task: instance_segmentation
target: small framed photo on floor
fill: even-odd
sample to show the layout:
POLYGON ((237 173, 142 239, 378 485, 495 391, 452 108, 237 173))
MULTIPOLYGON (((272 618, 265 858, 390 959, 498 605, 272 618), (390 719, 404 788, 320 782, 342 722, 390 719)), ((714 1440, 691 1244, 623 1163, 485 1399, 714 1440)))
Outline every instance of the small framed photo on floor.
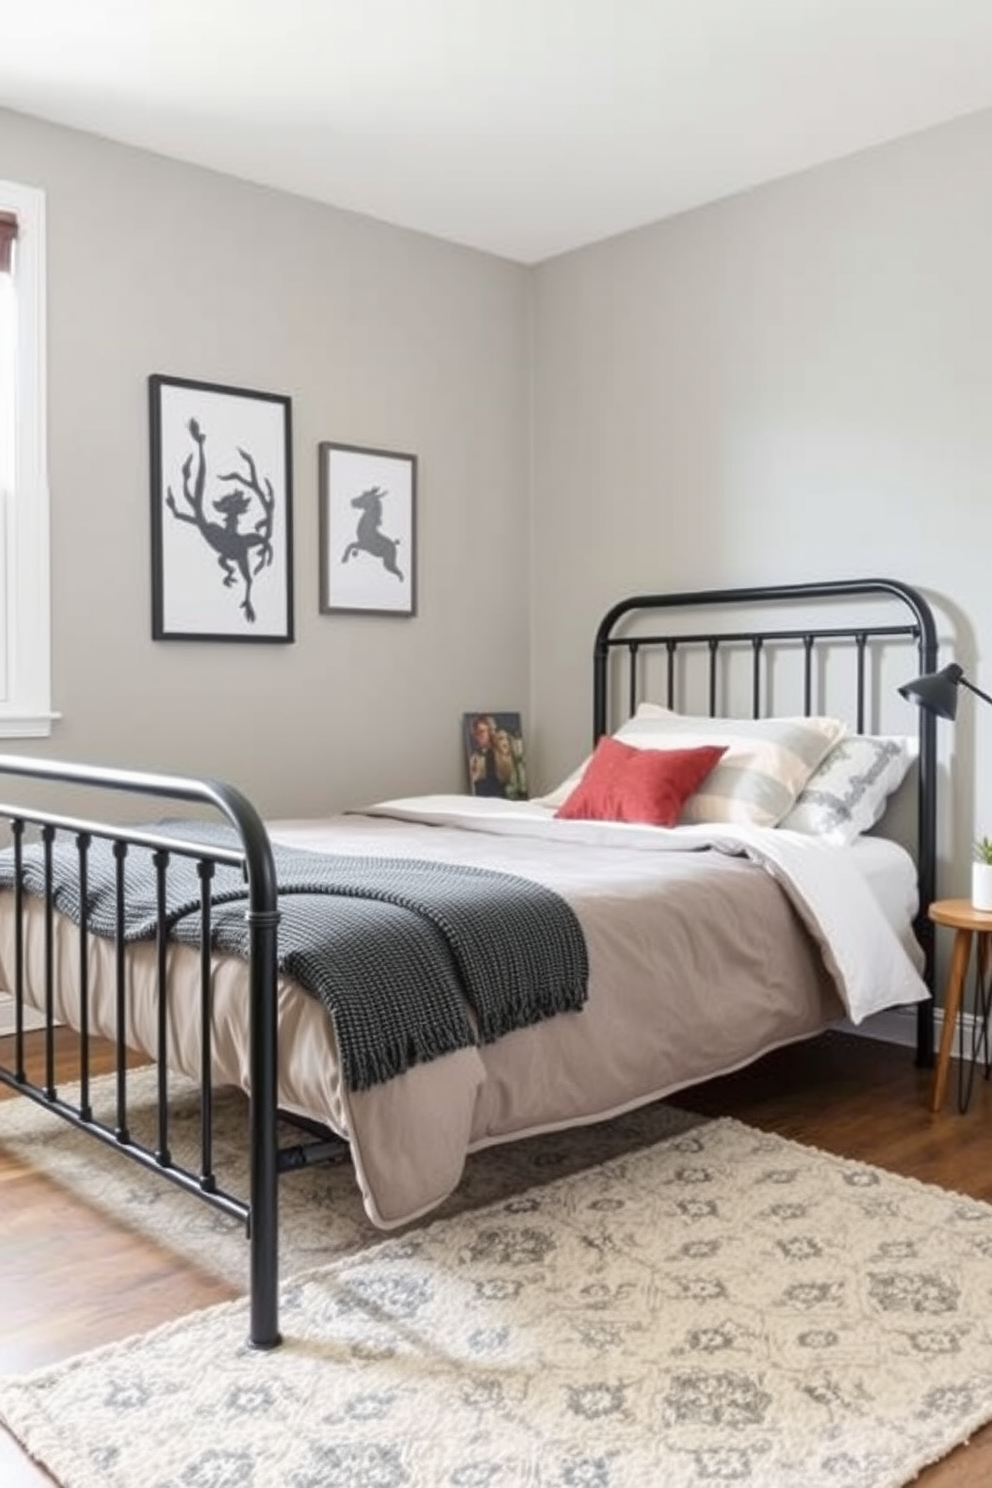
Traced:
POLYGON ((293 638, 291 406, 287 396, 155 374, 149 378, 152 539, 152 637, 156 640, 291 642, 293 638))
POLYGON ((416 614, 416 503, 417 459, 415 455, 323 441, 319 446, 320 613, 357 612, 411 617, 416 614))

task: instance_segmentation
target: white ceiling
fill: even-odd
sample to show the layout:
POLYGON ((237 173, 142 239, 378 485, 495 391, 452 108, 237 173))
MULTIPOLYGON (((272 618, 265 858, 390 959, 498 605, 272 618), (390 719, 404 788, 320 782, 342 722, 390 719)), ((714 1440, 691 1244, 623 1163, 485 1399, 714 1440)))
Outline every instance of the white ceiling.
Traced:
POLYGON ((528 263, 992 104, 992 0, 0 0, 0 104, 528 263))

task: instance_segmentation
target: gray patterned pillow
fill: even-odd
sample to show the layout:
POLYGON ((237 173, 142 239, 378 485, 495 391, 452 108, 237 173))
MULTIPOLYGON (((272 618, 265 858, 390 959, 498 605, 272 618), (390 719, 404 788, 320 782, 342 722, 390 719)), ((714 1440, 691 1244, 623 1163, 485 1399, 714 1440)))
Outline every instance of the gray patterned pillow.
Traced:
POLYGON ((901 736, 849 735, 833 748, 807 782, 794 807, 778 825, 783 828, 817 836, 829 842, 842 845, 849 844, 881 820, 889 797, 901 784, 916 756, 917 740, 901 736))

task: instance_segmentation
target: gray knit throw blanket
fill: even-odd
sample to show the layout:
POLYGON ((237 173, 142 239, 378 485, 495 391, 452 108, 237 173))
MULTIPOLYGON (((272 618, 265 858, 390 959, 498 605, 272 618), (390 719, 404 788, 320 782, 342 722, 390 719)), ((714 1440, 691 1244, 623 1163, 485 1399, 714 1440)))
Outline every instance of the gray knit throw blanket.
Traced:
MULTIPOLYGON (((279 892, 278 967, 322 1002, 334 1022, 346 1086, 364 1090, 423 1062, 581 1007, 587 996, 588 958, 583 934, 572 908, 556 893, 519 876, 470 866, 420 860, 337 855, 274 847, 279 892)), ((247 893, 241 869, 218 864, 211 885, 211 941, 214 948, 248 958, 247 893)), ((153 938, 157 919, 157 879, 150 849, 131 846, 125 864, 125 940, 153 938)), ((201 888, 195 861, 173 853, 168 862, 165 891, 170 936, 199 945, 201 888)), ((116 933, 116 866, 110 843, 94 838, 87 854, 87 919, 91 932, 112 938, 116 933)), ((75 839, 60 834, 52 845, 54 905, 78 924, 83 917, 75 839)), ((233 829, 214 823, 176 820, 155 824, 153 831, 200 845, 239 846, 233 829)), ((43 849, 33 845, 23 851, 23 883, 29 893, 44 894, 43 849)), ((0 853, 0 886, 13 884, 14 860, 10 849, 0 853)))

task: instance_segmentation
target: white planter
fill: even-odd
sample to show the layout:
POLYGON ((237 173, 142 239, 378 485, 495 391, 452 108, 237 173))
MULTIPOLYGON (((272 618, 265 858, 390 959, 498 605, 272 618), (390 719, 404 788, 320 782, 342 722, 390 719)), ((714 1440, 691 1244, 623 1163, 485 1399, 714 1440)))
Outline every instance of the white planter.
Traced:
POLYGON ((981 862, 973 862, 972 867, 972 879, 971 902, 974 909, 982 911, 992 912, 992 864, 981 862))

